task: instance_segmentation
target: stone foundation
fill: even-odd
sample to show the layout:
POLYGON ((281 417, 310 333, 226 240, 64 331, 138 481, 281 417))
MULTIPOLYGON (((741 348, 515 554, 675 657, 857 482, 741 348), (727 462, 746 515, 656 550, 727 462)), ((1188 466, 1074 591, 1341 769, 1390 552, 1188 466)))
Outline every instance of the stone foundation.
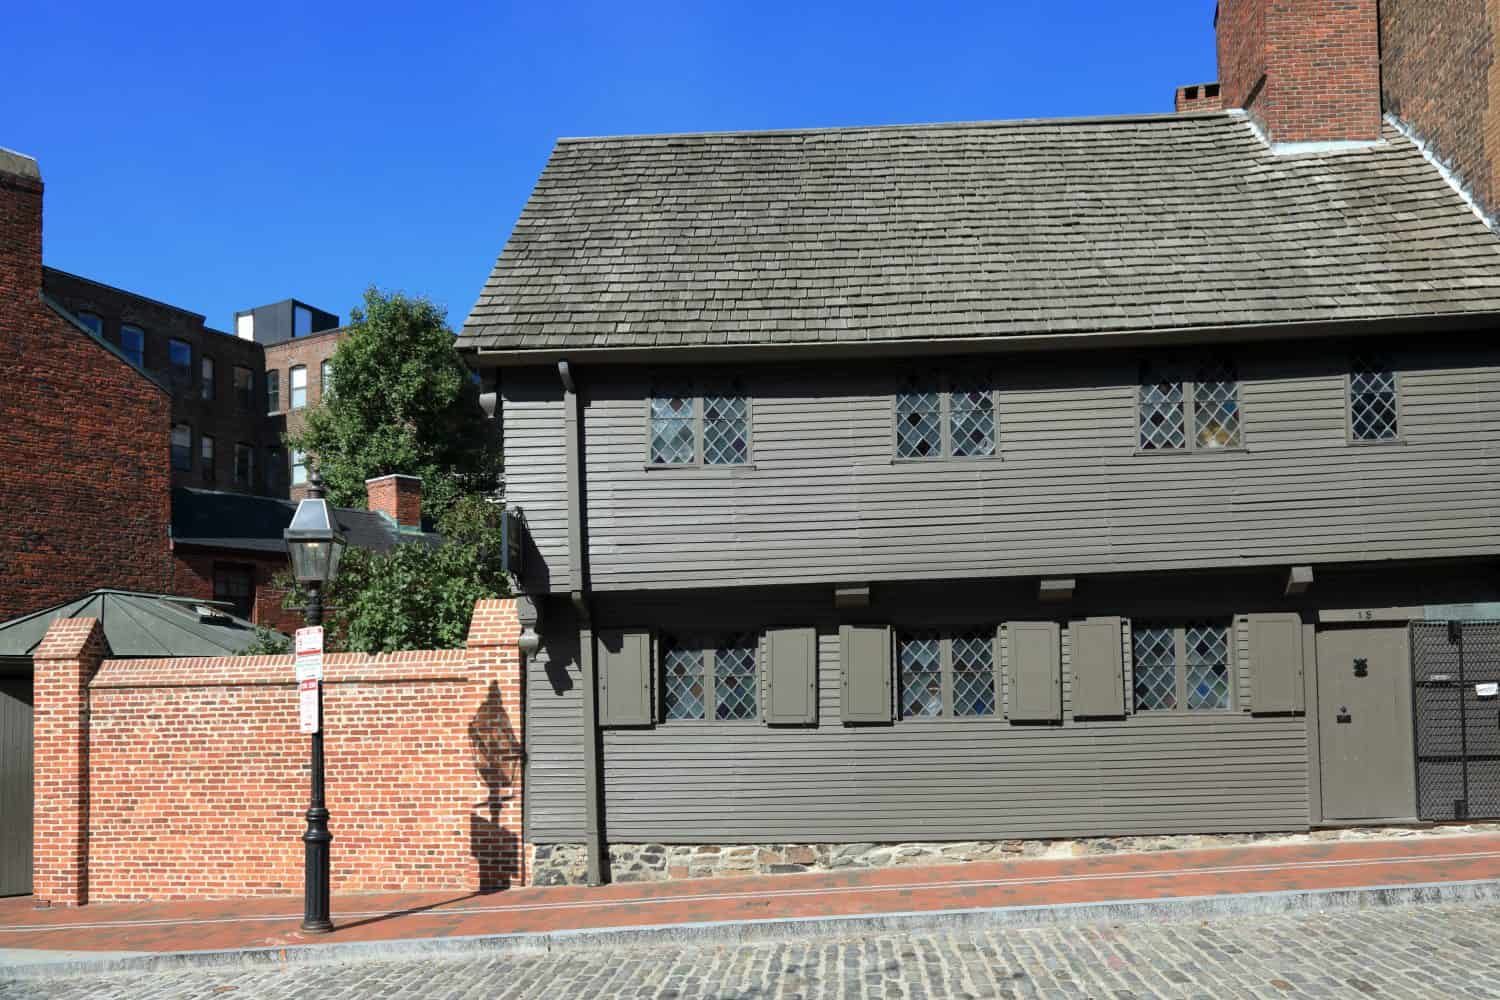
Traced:
MULTIPOLYGON (((678 879, 773 874, 1036 858, 1059 858, 1231 846, 1251 843, 1298 842, 1420 836, 1500 830, 1500 823, 1428 828, 1362 828, 1298 833, 1150 836, 1048 840, 818 844, 727 844, 721 845, 613 844, 609 847, 611 880, 619 883, 678 879)), ((540 886, 578 884, 586 882, 586 852, 583 844, 540 844, 533 847, 532 884, 540 886)))

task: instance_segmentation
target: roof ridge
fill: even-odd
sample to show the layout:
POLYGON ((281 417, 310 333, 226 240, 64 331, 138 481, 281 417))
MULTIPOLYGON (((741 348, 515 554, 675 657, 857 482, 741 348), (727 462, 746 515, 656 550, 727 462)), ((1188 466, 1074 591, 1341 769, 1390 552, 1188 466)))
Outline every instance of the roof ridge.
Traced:
POLYGON ((851 133, 929 131, 948 129, 1011 128, 1045 126, 1120 125, 1138 123, 1158 124, 1186 121, 1224 120, 1237 122, 1247 120, 1242 112, 1228 109, 1222 111, 1142 113, 1111 115, 902 123, 846 126, 813 126, 797 128, 695 131, 558 137, 556 145, 583 143, 606 143, 661 139, 732 137, 763 137, 851 133))

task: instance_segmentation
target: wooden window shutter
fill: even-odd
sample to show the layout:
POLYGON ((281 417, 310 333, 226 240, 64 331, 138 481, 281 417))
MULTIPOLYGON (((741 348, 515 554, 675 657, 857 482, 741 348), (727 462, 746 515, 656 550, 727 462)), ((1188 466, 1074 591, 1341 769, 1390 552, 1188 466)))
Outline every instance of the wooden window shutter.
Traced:
POLYGON ((647 631, 601 631, 596 634, 597 666, 599 690, 598 707, 600 724, 607 726, 639 726, 652 724, 655 720, 654 676, 655 664, 653 636, 647 631))
POLYGON ((1300 616, 1295 613, 1248 614, 1245 619, 1248 629, 1248 652, 1251 681, 1251 709, 1255 714, 1300 712, 1304 710, 1303 645, 1303 628, 1300 616))
POLYGON ((767 630, 765 645, 766 654, 765 691, 763 700, 765 721, 770 724, 808 724, 817 722, 817 636, 814 628, 783 628, 767 630))
POLYGON ((1059 721, 1061 717, 1061 673, 1060 626, 1053 622, 1011 622, 1006 624, 1007 640, 1007 663, 1009 675, 1009 718, 1016 721, 1059 721))
POLYGON ((889 722, 892 718, 892 632, 888 626, 862 626, 844 625, 840 631, 841 687, 841 718, 843 722, 889 722))
POLYGON ((1124 713, 1123 623, 1119 617, 1098 617, 1070 623, 1071 644, 1072 712, 1074 717, 1121 717, 1124 713))

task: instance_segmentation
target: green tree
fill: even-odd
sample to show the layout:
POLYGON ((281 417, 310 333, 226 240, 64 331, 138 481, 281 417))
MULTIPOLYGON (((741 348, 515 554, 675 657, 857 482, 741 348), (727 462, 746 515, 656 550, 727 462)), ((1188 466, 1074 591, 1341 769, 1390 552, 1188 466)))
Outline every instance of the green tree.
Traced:
POLYGON ((502 458, 495 428, 480 407, 477 390, 455 348, 444 309, 426 299, 370 287, 351 314, 350 333, 332 356, 334 390, 307 413, 305 430, 287 438, 290 446, 312 457, 332 502, 341 506, 365 506, 365 480, 394 473, 418 476, 423 480, 423 509, 437 519, 463 495, 493 492, 498 482, 502 458))

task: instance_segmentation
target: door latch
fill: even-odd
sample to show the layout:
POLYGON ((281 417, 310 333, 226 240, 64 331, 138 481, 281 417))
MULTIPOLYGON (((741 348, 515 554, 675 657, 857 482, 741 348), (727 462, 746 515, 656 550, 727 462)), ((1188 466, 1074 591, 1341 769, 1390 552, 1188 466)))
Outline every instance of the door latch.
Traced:
POLYGON ((1364 657, 1357 657, 1353 659, 1353 666, 1354 676, 1360 678, 1368 677, 1368 660, 1364 657))
POLYGON ((1339 724, 1346 724, 1352 722, 1352 716, 1346 706, 1341 706, 1336 715, 1336 722, 1339 724))

